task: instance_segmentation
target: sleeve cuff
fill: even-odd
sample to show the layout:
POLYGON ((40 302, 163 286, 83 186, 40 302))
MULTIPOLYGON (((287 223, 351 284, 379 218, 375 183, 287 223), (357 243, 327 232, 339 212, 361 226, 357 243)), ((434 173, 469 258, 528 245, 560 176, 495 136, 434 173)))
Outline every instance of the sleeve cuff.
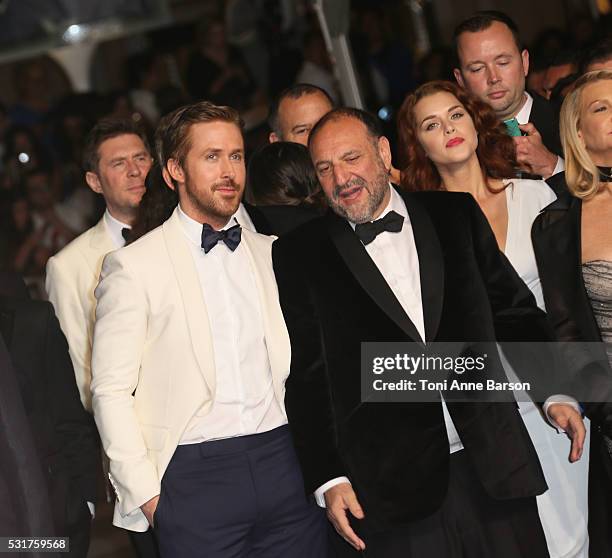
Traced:
POLYGON ((551 176, 553 176, 559 173, 564 171, 565 169, 564 159, 560 157, 557 157, 557 162, 551 176))
POLYGON ((547 419, 552 426, 559 432, 566 432, 549 416, 548 411, 551 405, 556 404, 564 404, 569 405, 575 409, 578 413, 582 414, 582 412, 579 403, 575 399, 571 397, 566 395, 559 394, 548 397, 544 403, 543 407, 543 411, 547 419))
POLYGON ((334 486, 343 483, 350 483, 349 479, 344 476, 333 479, 320 486, 314 493, 315 499, 317 503, 320 507, 325 508, 326 506, 324 496, 325 492, 334 486))

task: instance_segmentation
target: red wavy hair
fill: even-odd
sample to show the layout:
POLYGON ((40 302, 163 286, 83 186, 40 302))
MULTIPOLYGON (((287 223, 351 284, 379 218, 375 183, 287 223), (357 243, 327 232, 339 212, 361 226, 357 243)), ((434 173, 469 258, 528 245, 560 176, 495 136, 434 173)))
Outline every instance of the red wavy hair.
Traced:
POLYGON ((517 165, 514 142, 507 132, 504 124, 487 104, 467 92, 454 83, 447 81, 432 81, 422 85, 405 99, 398 114, 397 124, 398 128, 401 160, 403 167, 401 174, 401 185, 409 191, 430 190, 439 190, 443 188, 441 178, 434 164, 426 155, 417 137, 417 125, 414 115, 414 108, 421 99, 439 92, 446 92, 454 95, 470 115, 478 135, 477 155, 484 177, 493 179, 510 178, 514 176, 517 165))

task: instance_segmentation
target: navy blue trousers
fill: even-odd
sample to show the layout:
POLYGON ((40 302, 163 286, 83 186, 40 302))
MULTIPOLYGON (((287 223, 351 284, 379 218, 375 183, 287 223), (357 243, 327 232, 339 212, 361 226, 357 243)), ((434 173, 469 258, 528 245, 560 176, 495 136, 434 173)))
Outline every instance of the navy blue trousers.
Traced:
POLYGON ((327 554, 327 530, 325 512, 306 497, 301 472, 288 427, 284 426, 266 433, 208 442, 178 446, 162 479, 160 499, 154 517, 161 558, 325 558, 327 554))

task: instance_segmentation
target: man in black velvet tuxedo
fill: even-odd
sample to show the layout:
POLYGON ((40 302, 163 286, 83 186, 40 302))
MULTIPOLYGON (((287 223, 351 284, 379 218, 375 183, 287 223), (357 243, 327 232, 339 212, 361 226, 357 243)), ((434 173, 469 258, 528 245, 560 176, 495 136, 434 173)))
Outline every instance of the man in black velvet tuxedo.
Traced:
MULTIPOLYGON (((362 341, 507 341, 552 339, 545 315, 499 250, 489 225, 471 195, 445 192, 399 193, 388 183, 391 160, 389 142, 381 136, 374 118, 359 110, 342 108, 325 115, 311 133, 309 147, 321 185, 333 211, 287 234, 273 244, 273 261, 292 350, 291 372, 286 383, 286 407, 307 489, 325 507, 338 533, 355 548, 375 557, 548 557, 534 497, 547 489, 539 461, 514 403, 457 402, 405 403, 363 403, 360 390, 360 347, 362 341)), ((580 457, 585 432, 578 412, 573 406, 546 402, 548 416, 573 437, 571 459, 580 457)), ((491 369, 495 375, 504 373, 495 353, 491 369)), ((341 554, 354 552, 348 545, 338 540, 341 554)))
POLYGON ((544 98, 536 94, 531 95, 525 89, 525 78, 529 69, 529 53, 520 43, 518 29, 513 20, 503 13, 495 11, 482 11, 474 14, 459 24, 454 31, 454 36, 458 66, 454 71, 455 78, 460 85, 491 106, 508 127, 509 131, 515 138, 517 159, 523 169, 545 179, 564 170, 559 133, 559 112, 544 98))
MULTIPOLYGON (((95 425, 92 418, 82 406, 66 341, 50 302, 28 300, 24 284, 14 274, 0 273, 0 336, 7 348, 19 387, 19 394, 32 435, 39 467, 46 484, 47 498, 50 503, 50 516, 45 520, 54 526, 55 535, 70 537, 70 556, 85 558, 88 547, 93 504, 96 499, 96 469, 99 458, 95 425)), ((40 496, 29 494, 27 504, 30 508, 40 496)), ((48 532, 26 533, 41 536, 50 534, 48 532)), ((43 507, 35 513, 43 513, 43 507)))

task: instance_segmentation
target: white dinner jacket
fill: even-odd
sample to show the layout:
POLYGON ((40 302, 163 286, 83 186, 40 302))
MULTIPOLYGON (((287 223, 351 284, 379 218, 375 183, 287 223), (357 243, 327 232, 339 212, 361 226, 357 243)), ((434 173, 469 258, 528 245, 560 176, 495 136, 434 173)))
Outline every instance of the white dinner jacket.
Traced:
POLYGON ((92 339, 96 302, 94 290, 98 282, 104 256, 116 248, 108 231, 103 217, 97 224, 80 235, 49 260, 46 269, 46 290, 68 343, 71 358, 82 403, 88 411, 92 411, 90 386, 91 382, 91 357, 92 339))
MULTIPOLYGON (((117 495, 114 518, 114 525, 136 531, 145 531, 149 524, 139 507, 160 492, 160 481, 188 423, 196 414, 199 418, 210 411, 215 396, 216 376, 212 337, 200 282, 187 240, 176 211, 166 222, 134 243, 108 255, 104 261, 100 282, 96 290, 97 305, 92 358, 92 389, 94 414, 104 448, 110 460, 110 479, 117 495)), ((271 257, 272 238, 243 229, 242 238, 253 269, 263 317, 264 332, 277 401, 284 413, 284 384, 289 373, 290 359, 289 338, 280 306, 271 257)))

